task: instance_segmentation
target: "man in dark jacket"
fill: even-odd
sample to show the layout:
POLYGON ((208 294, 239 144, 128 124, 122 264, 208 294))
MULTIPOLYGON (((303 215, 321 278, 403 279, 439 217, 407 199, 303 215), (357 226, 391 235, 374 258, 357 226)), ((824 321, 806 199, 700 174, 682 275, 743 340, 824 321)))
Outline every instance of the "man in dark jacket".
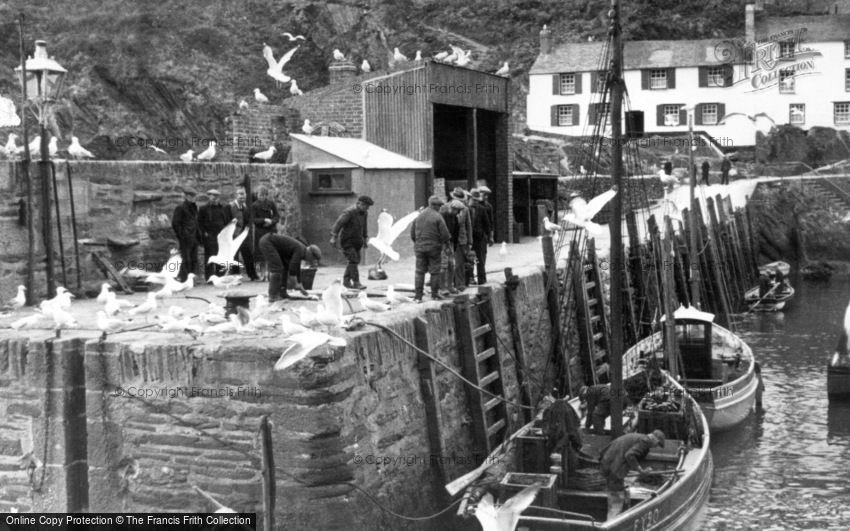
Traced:
POLYGON ((450 240, 444 245, 441 266, 442 275, 441 288, 446 291, 450 295, 455 295, 460 292, 455 288, 455 255, 458 243, 459 229, 458 213, 463 209, 463 205, 459 200, 453 199, 441 207, 439 212, 443 218, 450 234, 450 240))
POLYGON ((254 222, 254 227, 255 249, 259 247, 259 240, 266 234, 277 232, 276 226, 280 219, 279 212, 274 202, 270 198, 270 193, 267 187, 260 187, 258 191, 258 197, 252 200, 252 210, 254 222))
POLYGON ((288 298, 287 288, 288 280, 290 275, 296 279, 295 288, 305 295, 307 294, 302 285, 301 278, 301 261, 307 261, 311 267, 315 267, 321 258, 321 252, 318 247, 314 245, 306 246, 294 238, 287 236, 269 233, 260 238, 259 247, 269 268, 269 282, 268 297, 270 302, 284 298, 288 298))
POLYGON ((481 186, 478 188, 482 198, 481 204, 487 209, 491 231, 489 235, 489 243, 492 244, 495 242, 494 237, 495 224, 494 215, 494 210, 493 206, 490 202, 490 196, 492 195, 492 191, 486 186, 481 186))
POLYGON ((220 192, 216 189, 212 189, 207 192, 210 201, 198 210, 198 224, 201 232, 204 249, 204 263, 205 279, 209 280, 210 276, 227 274, 225 268, 216 264, 208 263, 210 257, 215 256, 218 252, 218 235, 221 231, 232 219, 229 207, 220 203, 220 192))
POLYGON ((673 167, 671 161, 667 160, 663 165, 663 169, 666 175, 668 175, 668 176, 672 174, 673 167))
POLYGON ((477 278, 477 282, 480 286, 486 283, 486 269, 487 247, 492 243, 491 236, 492 228, 489 213, 483 202, 483 198, 479 190, 476 189, 471 191, 470 204, 472 231, 472 249, 476 256, 477 278))
POLYGON ((730 160, 725 156, 721 164, 721 184, 729 184, 729 173, 731 169, 731 164, 730 160))
MULTIPOLYGON (((585 411, 585 428, 589 430, 593 433, 602 434, 604 433, 606 418, 610 416, 611 410, 611 394, 610 383, 587 386, 582 386, 579 392, 579 397, 581 404, 585 411)), ((628 396, 624 396, 624 405, 632 405, 628 396)))
POLYGON ((199 242, 201 238, 198 222, 198 209, 195 203, 196 192, 190 188, 184 188, 184 202, 175 208, 172 218, 172 226, 179 244, 182 262, 178 276, 179 281, 184 282, 187 278, 189 273, 196 273, 198 264, 197 257, 199 242))
MULTIPOLYGON (((246 203, 246 191, 242 188, 237 188, 235 199, 228 205, 231 218, 235 218, 237 221, 236 231, 234 237, 238 236, 244 230, 252 230, 246 203)), ((240 260, 245 266, 247 274, 252 281, 258 280, 254 262, 254 254, 252 248, 255 244, 252 240, 252 235, 250 232, 241 245, 239 250, 240 260)), ((238 266, 234 266, 236 269, 235 273, 238 274, 238 266)))
POLYGON ((709 179, 710 163, 706 160, 701 164, 702 176, 702 183, 709 186, 709 179))
POLYGON ((631 469, 637 470, 642 474, 647 472, 638 461, 645 458, 651 449, 657 446, 664 447, 665 439, 664 432, 655 429, 651 434, 627 433, 615 439, 603 449, 600 458, 600 469, 605 476, 608 494, 608 521, 620 514, 625 497, 625 489, 624 480, 631 469))
POLYGON ((439 212, 440 207, 444 204, 443 199, 436 195, 430 197, 428 201, 429 205, 413 222, 411 228, 411 238, 414 242, 415 266, 415 294, 414 301, 422 302, 426 272, 430 273, 431 295, 433 300, 439 300, 443 298, 439 293, 440 283, 441 255, 444 245, 450 241, 451 237, 445 222, 439 212))
POLYGON ((355 205, 345 209, 336 221, 331 229, 330 245, 339 246, 348 262, 343 279, 343 286, 350 289, 365 289, 365 285, 360 284, 358 266, 361 260, 361 250, 365 248, 367 243, 367 210, 375 203, 370 196, 362 195, 358 199, 355 205))

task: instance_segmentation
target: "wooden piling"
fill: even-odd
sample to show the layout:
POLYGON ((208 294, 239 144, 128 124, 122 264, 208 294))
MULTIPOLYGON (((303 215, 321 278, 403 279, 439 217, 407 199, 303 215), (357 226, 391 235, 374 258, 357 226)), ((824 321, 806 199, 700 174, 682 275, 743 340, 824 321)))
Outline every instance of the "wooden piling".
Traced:
MULTIPOLYGON (((420 383, 420 389, 424 405, 430 453, 438 458, 430 460, 435 486, 440 487, 447 482, 447 476, 444 461, 441 457, 445 455, 442 437, 442 419, 439 404, 438 388, 436 384, 436 373, 434 362, 429 358, 421 353, 417 353, 417 360, 420 383)), ((431 351, 428 339, 428 324, 426 319, 419 317, 413 320, 414 328, 414 340, 417 347, 426 352, 431 351)), ((444 492, 444 488, 437 488, 436 492, 444 492)), ((430 313, 437 310, 426 310, 426 316, 430 313)))
MULTIPOLYGON (((557 270, 554 248, 551 234, 547 233, 541 239, 544 264, 547 276, 546 287, 546 296, 550 319, 552 334, 552 349, 551 356, 559 369, 557 373, 562 376, 568 372, 570 366, 562 358, 561 318, 559 304, 557 270)), ((565 391, 569 384, 561 386, 561 393, 565 391)))
MULTIPOLYGON (((519 284, 519 278, 513 274, 512 268, 505 268, 505 290, 507 305, 507 312, 511 330, 516 371, 517 383, 519 391, 520 403, 525 406, 531 406, 529 383, 526 379, 525 350, 516 310, 516 290, 519 284)), ((521 412, 523 425, 530 421, 530 410, 523 408, 521 412)), ((571 397, 572 395, 572 385, 568 374, 567 378, 571 397)))
POLYGON ((263 513, 263 525, 264 531, 273 531, 275 528, 274 522, 276 491, 274 455, 272 440, 272 427, 268 416, 264 415, 261 419, 260 432, 262 459, 262 479, 263 513))

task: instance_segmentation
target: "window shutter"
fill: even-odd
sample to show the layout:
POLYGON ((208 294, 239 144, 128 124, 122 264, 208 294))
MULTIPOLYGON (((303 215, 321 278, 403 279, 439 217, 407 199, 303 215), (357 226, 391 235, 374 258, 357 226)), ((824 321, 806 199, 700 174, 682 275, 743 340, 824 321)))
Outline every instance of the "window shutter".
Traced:
POLYGON ((582 83, 583 73, 581 72, 577 72, 574 74, 575 84, 575 94, 581 94, 582 92, 582 83))
POLYGON ((550 107, 551 126, 558 126, 558 105, 554 105, 550 107))
POLYGON ((597 88, 598 86, 599 73, 595 71, 591 71, 590 74, 590 92, 593 93, 599 92, 597 88))
POLYGON ((732 86, 733 82, 733 66, 728 64, 724 66, 724 87, 732 86))
POLYGON ((577 104, 573 104, 571 105, 572 111, 572 125, 580 125, 580 106, 577 104))
POLYGON ((675 69, 676 68, 668 68, 667 71, 667 87, 668 89, 672 89, 676 88, 675 69))
POLYGON ((694 117, 694 125, 703 125, 702 114, 702 110, 703 104, 697 104, 695 108, 694 117))
POLYGON ((717 106, 718 118, 718 122, 723 119, 724 116, 725 118, 725 104, 723 103, 718 103, 717 106))
POLYGON ((664 111, 664 105, 656 105, 657 126, 663 126, 665 122, 664 111))
POLYGON ((707 78, 708 76, 708 67, 700 66, 698 72, 698 87, 708 87, 708 82, 707 78))
POLYGON ((552 94, 555 95, 559 95, 560 93, 560 74, 553 74, 552 79, 553 83, 552 94))
POLYGON ((598 104, 594 103, 595 104, 590 104, 589 109, 589 124, 592 128, 596 123, 597 112, 597 108, 598 104))
POLYGON ((679 114, 679 121, 680 125, 688 125, 688 115, 687 110, 684 109, 680 109, 679 114))
POLYGON ((648 90, 650 86, 650 71, 645 69, 641 71, 641 88, 644 90, 648 90))

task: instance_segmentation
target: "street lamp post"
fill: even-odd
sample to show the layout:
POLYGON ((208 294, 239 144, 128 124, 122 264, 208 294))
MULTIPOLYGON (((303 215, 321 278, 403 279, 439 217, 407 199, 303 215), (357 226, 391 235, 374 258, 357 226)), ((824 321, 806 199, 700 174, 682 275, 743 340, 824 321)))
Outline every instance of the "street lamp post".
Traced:
POLYGON ((57 98, 61 90, 67 70, 47 55, 46 41, 36 40, 34 56, 27 59, 24 69, 17 66, 16 70, 20 83, 25 86, 27 97, 35 108, 40 128, 40 143, 41 161, 40 165, 42 230, 46 257, 46 278, 48 299, 54 297, 56 292, 53 275, 54 271, 53 243, 51 225, 50 203, 49 155, 47 131, 48 105, 57 98))

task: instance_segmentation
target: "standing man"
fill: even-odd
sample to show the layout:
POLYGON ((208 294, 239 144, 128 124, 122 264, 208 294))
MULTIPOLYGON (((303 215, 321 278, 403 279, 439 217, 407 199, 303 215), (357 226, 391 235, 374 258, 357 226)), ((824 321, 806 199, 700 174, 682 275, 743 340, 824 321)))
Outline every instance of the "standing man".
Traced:
POLYGON ((472 239, 472 231, 471 214, 466 202, 466 193, 461 187, 456 187, 451 194, 453 200, 457 200, 463 206, 458 214, 458 236, 455 257, 455 288, 462 290, 468 286, 471 277, 472 263, 470 259, 472 239))
POLYGON ((669 176, 672 174, 673 167, 671 162, 672 161, 668 160, 664 163, 663 169, 666 175, 669 176))
POLYGON ((280 219, 279 213, 275 204, 270 198, 270 194, 268 188, 264 187, 260 187, 258 191, 258 198, 252 201, 252 209, 254 221, 254 235, 256 247, 259 247, 259 241, 264 235, 277 232, 276 226, 280 219))
POLYGON ((415 291, 414 301, 421 302, 423 297, 426 271, 430 274, 431 297, 434 301, 444 299, 439 293, 440 286, 441 256, 444 245, 450 241, 451 237, 445 222, 439 212, 440 207, 444 204, 443 199, 436 195, 429 197, 428 206, 413 222, 410 234, 414 243, 415 263, 415 277, 414 281, 415 291))
POLYGON ((731 163, 728 158, 729 157, 724 157, 721 166, 721 184, 729 185, 729 173, 731 169, 731 163))
POLYGON ((361 252, 367 245, 367 211, 374 203, 371 197, 363 195, 358 198, 356 204, 345 209, 334 224, 331 230, 330 245, 339 246, 348 262, 343 279, 343 286, 350 289, 365 289, 365 285, 360 284, 358 266, 361 260, 361 252))
POLYGON ((709 179, 710 163, 706 160, 701 164, 702 176, 702 183, 709 186, 709 179))
POLYGON ((471 191, 470 202, 470 206, 472 229, 472 249, 476 256, 477 272, 477 281, 478 285, 482 285, 486 283, 486 268, 487 248, 492 242, 491 236, 492 230, 491 222, 487 208, 483 205, 483 198, 479 190, 475 189, 471 191))
POLYGON ((196 273, 198 248, 201 237, 198 221, 198 210, 195 200, 196 193, 194 189, 184 187, 184 202, 175 208, 172 218, 172 226, 178 241, 182 260, 178 278, 179 282, 185 282, 189 273, 196 273))
MULTIPOLYGON (((230 216, 238 221, 234 237, 239 235, 244 230, 252 231, 249 219, 249 215, 246 203, 246 191, 241 187, 236 189, 235 199, 228 205, 230 210, 230 216)), ((239 248, 240 261, 245 265, 247 275, 253 281, 258 280, 254 262, 254 256, 252 251, 253 241, 253 236, 250 232, 239 248)), ((236 274, 238 274, 238 266, 233 266, 237 268, 236 274)))
POLYGON ((208 263, 210 257, 215 256, 218 252, 218 233, 232 220, 229 207, 220 203, 220 192, 216 189, 212 189, 207 192, 210 201, 200 208, 198 214, 198 222, 203 240, 204 250, 204 267, 205 279, 209 280, 211 275, 222 275, 227 273, 223 266, 208 263))
POLYGON ((449 231, 450 235, 450 240, 443 246, 443 256, 441 262, 442 279, 441 288, 448 291, 448 295, 455 295, 460 292, 455 288, 455 255, 457 246, 459 229, 458 214, 463 207, 463 205, 459 200, 453 199, 439 209, 449 231))
POLYGON ((612 519, 622 512, 625 496, 625 489, 624 480, 630 470, 637 470, 642 474, 647 472, 638 461, 644 459, 653 447, 664 447, 665 439, 664 432, 655 429, 651 434, 627 433, 615 439, 604 448, 600 457, 600 468, 606 479, 608 495, 608 508, 607 521, 612 519))
POLYGON ((485 207, 488 213, 489 221, 491 229, 491 233, 489 235, 489 242, 491 245, 495 242, 494 237, 495 224, 494 219, 494 210, 493 206, 490 202, 489 199, 492 194, 491 190, 486 186, 480 186, 478 189, 481 194, 482 198, 481 204, 485 207))
POLYGON ((321 250, 315 245, 306 246, 297 240, 288 236, 269 233, 260 238, 259 247, 269 268, 269 281, 268 298, 270 303, 284 298, 288 298, 287 287, 289 276, 295 277, 296 282, 294 287, 304 295, 308 295, 301 282, 301 262, 307 260, 311 267, 316 267, 321 258, 321 250))

